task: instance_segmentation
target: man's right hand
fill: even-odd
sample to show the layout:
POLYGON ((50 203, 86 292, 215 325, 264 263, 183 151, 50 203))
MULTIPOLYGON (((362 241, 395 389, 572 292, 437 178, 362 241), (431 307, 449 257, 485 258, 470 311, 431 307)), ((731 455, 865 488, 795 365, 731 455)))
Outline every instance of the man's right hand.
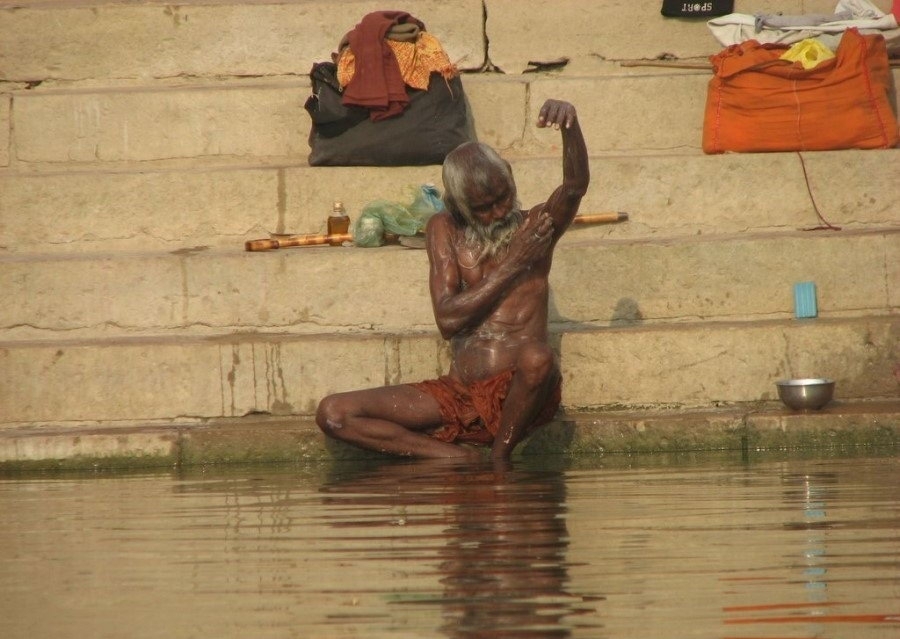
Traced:
POLYGON ((524 221, 510 243, 510 249, 507 260, 523 269, 528 269, 535 263, 549 255, 553 239, 553 222, 547 211, 526 213, 524 221))

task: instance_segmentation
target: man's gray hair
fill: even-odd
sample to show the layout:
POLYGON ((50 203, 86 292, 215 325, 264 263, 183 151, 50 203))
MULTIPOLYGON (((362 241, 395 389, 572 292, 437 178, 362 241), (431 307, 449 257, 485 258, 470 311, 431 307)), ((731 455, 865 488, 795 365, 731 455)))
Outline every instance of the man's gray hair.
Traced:
POLYGON ((466 190, 473 187, 486 193, 496 186, 491 181, 498 173, 508 180, 511 201, 518 202, 515 183, 510 165, 491 147, 481 142, 466 142, 457 147, 446 156, 442 169, 442 177, 444 188, 443 200, 446 208, 457 222, 464 225, 472 224, 474 218, 466 196, 466 190))

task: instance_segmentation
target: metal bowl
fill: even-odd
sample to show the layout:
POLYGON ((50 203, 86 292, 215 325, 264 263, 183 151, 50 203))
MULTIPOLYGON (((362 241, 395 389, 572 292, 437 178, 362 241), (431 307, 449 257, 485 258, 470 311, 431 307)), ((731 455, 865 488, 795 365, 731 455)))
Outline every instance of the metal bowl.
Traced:
POLYGON ((833 380, 821 378, 808 378, 804 379, 792 379, 780 380, 775 382, 780 399, 790 408, 797 410, 811 409, 816 410, 820 409, 832 400, 835 384, 833 380))

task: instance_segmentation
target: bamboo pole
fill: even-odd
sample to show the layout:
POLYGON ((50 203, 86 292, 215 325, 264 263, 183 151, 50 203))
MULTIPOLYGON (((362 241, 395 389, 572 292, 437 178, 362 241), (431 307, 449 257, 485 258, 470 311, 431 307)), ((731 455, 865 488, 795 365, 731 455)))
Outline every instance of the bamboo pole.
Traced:
MULTIPOLYGON (((259 252, 294 247, 328 245, 339 246, 344 242, 353 241, 352 234, 336 234, 332 235, 320 234, 312 234, 310 235, 300 235, 282 236, 278 238, 268 238, 249 240, 245 242, 245 250, 251 252, 259 252)), ((609 213, 601 213, 577 215, 573 218, 572 224, 581 225, 617 223, 629 220, 629 214, 625 212, 613 212, 609 213)), ((385 233, 384 240, 386 244, 395 244, 402 243, 403 237, 390 233, 385 233)))
POLYGON ((657 67, 683 69, 712 70, 711 64, 698 62, 699 63, 679 62, 677 61, 671 62, 660 60, 625 60, 619 62, 620 66, 627 67, 657 67))
POLYGON ((588 214, 576 215, 573 219, 572 224, 592 224, 615 223, 627 221, 629 217, 629 214, 625 212, 615 212, 611 213, 606 213, 588 214))
POLYGON ((253 252, 273 250, 282 248, 308 246, 327 245, 339 246, 344 242, 353 240, 352 234, 314 235, 298 235, 275 239, 269 238, 249 240, 245 243, 245 250, 253 252))

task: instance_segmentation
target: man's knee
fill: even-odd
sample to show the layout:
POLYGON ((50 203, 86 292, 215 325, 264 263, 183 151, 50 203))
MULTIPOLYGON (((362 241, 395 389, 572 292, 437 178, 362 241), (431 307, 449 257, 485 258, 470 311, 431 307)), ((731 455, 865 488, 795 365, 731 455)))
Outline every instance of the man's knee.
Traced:
POLYGON ((316 422, 320 429, 327 435, 337 438, 341 438, 342 431, 345 427, 346 419, 349 413, 346 403, 339 394, 327 396, 320 401, 316 413, 316 422))
POLYGON ((536 387, 542 384, 556 372, 556 358, 554 353, 548 345, 540 343, 532 343, 522 348, 517 360, 517 373, 521 374, 525 382, 530 386, 536 387))

